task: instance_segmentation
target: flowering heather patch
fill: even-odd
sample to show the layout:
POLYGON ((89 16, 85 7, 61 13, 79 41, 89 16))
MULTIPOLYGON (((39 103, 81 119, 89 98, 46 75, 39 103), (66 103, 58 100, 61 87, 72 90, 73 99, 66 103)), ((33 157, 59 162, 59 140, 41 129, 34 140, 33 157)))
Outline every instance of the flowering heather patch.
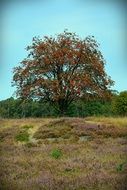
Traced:
POLYGON ((57 190, 102 190, 126 190, 127 184, 126 180, 127 176, 127 159, 126 155, 127 151, 127 129, 121 120, 122 125, 120 125, 120 118, 117 126, 114 118, 111 123, 111 118, 104 120, 97 118, 88 118, 84 119, 76 118, 65 118, 57 119, 31 119, 9 120, 1 120, 0 123, 0 189, 3 190, 57 190), (29 137, 28 141, 18 141, 15 137, 23 131, 28 133, 29 137))

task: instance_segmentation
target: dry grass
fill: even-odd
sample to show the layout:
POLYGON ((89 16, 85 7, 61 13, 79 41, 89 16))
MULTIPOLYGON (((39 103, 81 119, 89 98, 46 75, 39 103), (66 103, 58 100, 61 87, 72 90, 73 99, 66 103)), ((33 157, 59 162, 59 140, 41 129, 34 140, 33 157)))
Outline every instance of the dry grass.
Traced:
POLYGON ((123 127, 127 128, 127 117, 121 117, 123 118, 119 117, 91 117, 86 119, 88 120, 86 121, 90 121, 91 123, 91 121, 99 123, 105 123, 103 124, 107 123, 105 124, 111 124, 121 128, 122 127, 123 129, 123 127))
POLYGON ((0 164, 1 162, 0 171, 0 189, 3 190, 125 190, 127 186, 126 180, 127 174, 127 160, 126 156, 127 150, 127 118, 94 118, 83 119, 75 118, 49 119, 30 119, 8 120, 0 120, 0 164), (27 140, 24 138, 16 138, 20 134, 27 134, 27 140))

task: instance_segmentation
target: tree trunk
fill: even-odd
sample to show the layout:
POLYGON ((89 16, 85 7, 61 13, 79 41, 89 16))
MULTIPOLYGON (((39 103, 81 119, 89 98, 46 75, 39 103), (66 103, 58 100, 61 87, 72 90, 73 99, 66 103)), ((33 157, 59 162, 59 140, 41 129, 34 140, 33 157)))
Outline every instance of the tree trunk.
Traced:
POLYGON ((59 113, 60 117, 62 117, 66 116, 68 107, 67 102, 66 104, 65 100, 61 99, 63 100, 59 100, 58 104, 59 108, 59 113))

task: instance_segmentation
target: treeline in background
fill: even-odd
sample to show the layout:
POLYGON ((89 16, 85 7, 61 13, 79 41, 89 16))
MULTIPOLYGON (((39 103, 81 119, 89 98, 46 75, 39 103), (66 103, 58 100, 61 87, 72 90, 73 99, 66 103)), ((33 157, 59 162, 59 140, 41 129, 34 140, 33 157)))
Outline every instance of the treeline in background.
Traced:
MULTIPOLYGON (((71 117, 78 117, 97 116, 116 116, 118 115, 123 116, 127 116, 127 91, 124 91, 120 93, 114 93, 110 101, 93 100, 85 102, 86 101, 81 100, 75 101, 69 108, 66 114, 66 116, 71 117)), ((42 101, 35 101, 31 100, 23 101, 20 99, 14 99, 12 96, 11 98, 4 100, 0 101, 0 118, 17 118, 36 117, 55 117, 59 116, 59 113, 48 103, 46 103, 42 101)))

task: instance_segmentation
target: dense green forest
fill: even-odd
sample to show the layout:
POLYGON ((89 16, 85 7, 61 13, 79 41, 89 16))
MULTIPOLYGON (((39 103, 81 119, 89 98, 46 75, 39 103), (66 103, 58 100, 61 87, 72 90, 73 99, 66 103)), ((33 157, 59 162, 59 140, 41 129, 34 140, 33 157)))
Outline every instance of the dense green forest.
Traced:
MULTIPOLYGON (((111 100, 109 101, 91 100, 86 102, 82 100, 75 101, 69 108, 67 112, 66 116, 73 117, 77 117, 96 116, 102 115, 107 116, 119 115, 123 115, 123 116, 127 114, 127 91, 125 91, 118 94, 114 93, 111 100)), ((0 117, 3 118, 16 118, 35 117, 55 117, 59 116, 59 113, 48 103, 46 103, 42 101, 33 101, 31 100, 23 101, 20 99, 14 99, 12 96, 11 98, 1 101, 0 102, 0 117)))
MULTIPOLYGON (((48 103, 35 101, 27 101, 23 102, 23 101, 19 99, 15 99, 11 97, 11 98, 8 99, 0 102, 0 116, 4 118, 13 118, 32 117, 39 117, 56 116, 58 115, 57 111, 48 103)), ((68 116, 77 116, 81 117, 93 115, 104 114, 104 115, 111 114, 111 103, 109 102, 105 102, 103 103, 98 101, 84 102, 80 100, 72 104, 68 110, 67 115, 68 116)))

